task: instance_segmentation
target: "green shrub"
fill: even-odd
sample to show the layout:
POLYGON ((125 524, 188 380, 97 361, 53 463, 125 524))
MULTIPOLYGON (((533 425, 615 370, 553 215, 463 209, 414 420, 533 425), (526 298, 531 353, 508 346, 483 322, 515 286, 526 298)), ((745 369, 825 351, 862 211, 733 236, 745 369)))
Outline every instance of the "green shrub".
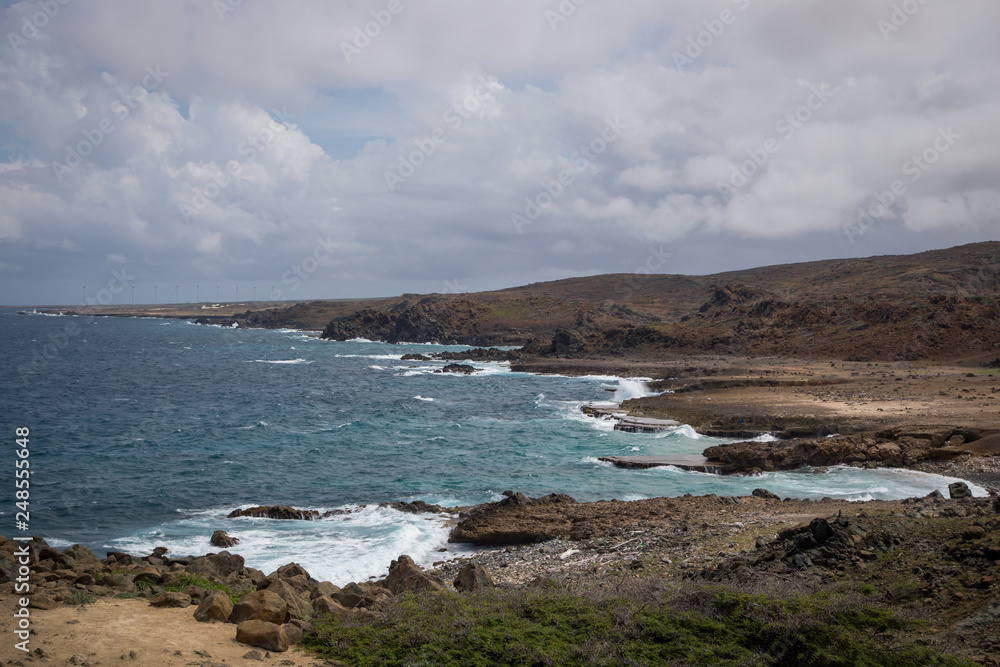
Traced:
POLYGON ((963 665, 970 663, 940 656, 922 647, 891 644, 889 634, 913 626, 890 609, 872 605, 856 594, 822 594, 787 596, 753 594, 728 588, 691 586, 683 591, 670 591, 649 583, 628 591, 607 582, 603 587, 575 593, 561 589, 496 591, 465 595, 446 593, 410 594, 391 601, 372 614, 319 618, 304 644, 321 655, 355 665, 483 665, 648 665, 652 664, 743 665, 963 665))

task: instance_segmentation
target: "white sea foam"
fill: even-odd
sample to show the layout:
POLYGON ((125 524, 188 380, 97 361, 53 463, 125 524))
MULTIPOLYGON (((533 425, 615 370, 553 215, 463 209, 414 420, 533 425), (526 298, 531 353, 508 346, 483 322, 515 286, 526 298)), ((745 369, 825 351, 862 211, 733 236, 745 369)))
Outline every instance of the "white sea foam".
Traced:
POLYGON ((432 402, 436 399, 432 398, 429 398, 418 395, 413 398, 417 400, 428 402, 432 402))
POLYGON ((592 464, 602 468, 612 468, 614 467, 612 463, 604 461, 600 461, 597 457, 584 457, 582 460, 583 463, 592 464))
POLYGON ((444 556, 435 549, 447 546, 448 519, 437 515, 402 513, 390 508, 370 506, 363 508, 345 507, 350 513, 315 521, 286 521, 250 518, 225 519, 231 508, 190 513, 185 517, 108 542, 103 547, 142 556, 147 555, 158 546, 166 546, 172 556, 200 555, 213 550, 208 541, 213 531, 223 524, 229 534, 240 539, 240 545, 232 550, 243 556, 247 565, 269 573, 290 562, 299 562, 313 577, 340 585, 384 575, 391 561, 401 554, 409 554, 419 564, 425 567, 444 556))
POLYGON ((392 355, 384 354, 378 355, 380 354, 336 354, 334 358, 356 358, 380 360, 393 360, 397 361, 401 360, 402 354, 392 355))
POLYGON ((277 364, 311 364, 315 361, 298 358, 299 359, 287 360, 257 360, 247 361, 244 363, 254 363, 277 364))
POLYGON ((645 381, 638 379, 623 379, 618 380, 618 387, 613 396, 613 400, 617 402, 621 402, 629 399, 640 398, 647 396, 656 395, 656 392, 650 392, 649 388, 645 381))

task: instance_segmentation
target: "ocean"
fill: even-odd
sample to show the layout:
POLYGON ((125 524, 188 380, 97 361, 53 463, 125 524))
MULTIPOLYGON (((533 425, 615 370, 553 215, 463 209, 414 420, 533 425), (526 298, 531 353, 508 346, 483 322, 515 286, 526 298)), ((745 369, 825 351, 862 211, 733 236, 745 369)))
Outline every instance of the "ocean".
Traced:
POLYGON ((315 577, 342 584, 385 574, 390 560, 405 553, 424 565, 473 549, 447 543, 448 525, 439 516, 406 514, 377 504, 416 499, 449 507, 498 500, 507 488, 528 494, 567 493, 582 501, 699 494, 746 495, 757 486, 794 498, 895 499, 944 491, 953 479, 904 470, 862 470, 840 467, 818 476, 807 470, 766 474, 750 478, 717 476, 675 469, 621 470, 597 460, 606 455, 696 454, 723 440, 705 437, 685 426, 660 434, 626 434, 579 411, 584 402, 625 399, 649 392, 640 380, 598 376, 574 378, 513 373, 505 363, 476 363, 473 376, 436 373, 445 363, 401 361, 404 354, 467 349, 459 346, 393 345, 367 341, 332 342, 298 331, 226 329, 173 320, 22 315, 0 308, 0 338, 2 342, 0 410, 10 443, 0 468, 0 488, 8 489, 9 501, 0 502, 0 533, 12 538, 38 534, 59 548, 81 543, 101 554, 111 549, 145 556, 160 545, 176 556, 213 552, 208 537, 221 528, 242 541, 230 551, 242 554, 249 565, 268 572, 285 563, 298 562, 315 577), (15 428, 30 428, 30 531, 15 530, 15 428), (282 521, 226 517, 235 508, 277 504, 319 510, 354 509, 320 521, 282 521))

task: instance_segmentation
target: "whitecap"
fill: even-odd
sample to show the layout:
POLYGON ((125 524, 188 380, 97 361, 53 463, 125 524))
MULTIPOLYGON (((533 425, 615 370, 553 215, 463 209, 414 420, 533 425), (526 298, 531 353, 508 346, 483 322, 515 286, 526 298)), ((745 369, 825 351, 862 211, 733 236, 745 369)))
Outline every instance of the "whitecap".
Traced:
POLYGON ((298 358, 299 359, 287 360, 259 360, 245 361, 245 363, 254 363, 277 364, 311 364, 315 361, 298 358))
POLYGON ((432 402, 436 399, 432 398, 428 398, 418 395, 413 398, 417 400, 428 402, 432 402))

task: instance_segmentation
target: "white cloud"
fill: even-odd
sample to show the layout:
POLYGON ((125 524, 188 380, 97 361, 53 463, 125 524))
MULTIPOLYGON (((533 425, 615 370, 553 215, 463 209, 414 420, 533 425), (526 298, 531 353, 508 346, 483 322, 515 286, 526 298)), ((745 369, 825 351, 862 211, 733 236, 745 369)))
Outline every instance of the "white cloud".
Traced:
MULTIPOLYGON (((1000 6, 927 4, 885 40, 877 22, 892 13, 892 3, 849 0, 832 6, 788 0, 770 2, 586 3, 553 30, 545 13, 559 4, 515 0, 501 4, 409 3, 348 64, 340 47, 386 3, 303 0, 274 5, 245 2, 220 19, 210 3, 188 2, 151 6, 119 0, 64 4, 45 26, 0 56, 0 254, 0 262, 25 267, 41 300, 127 259, 142 280, 274 281, 314 251, 319 239, 334 239, 338 249, 286 297, 419 291, 458 277, 470 290, 586 272, 632 270, 655 241, 713 248, 700 259, 680 251, 671 270, 724 269, 739 261, 749 241, 765 243, 774 258, 839 255, 882 242, 873 232, 847 247, 841 229, 854 210, 901 178, 908 188, 895 210, 903 229, 932 243, 958 228, 968 241, 996 236, 1000 206, 1000 140, 993 126, 1000 115, 1000 47, 991 28, 1000 23, 1000 6), (951 127, 962 137, 914 182, 904 172, 904 163, 933 145, 939 129, 951 127), (770 141, 779 146, 723 202, 718 188, 770 141), (519 234, 510 218, 547 194, 551 199, 519 234), (682 72, 673 65, 693 39, 707 44, 682 72), (718 35, 703 36, 724 9, 736 17, 718 35), (623 126, 611 141, 600 136, 617 117, 623 126), (406 174, 390 192, 386 174, 406 174), (817 103, 816 89, 836 91, 817 103)), ((36 4, 14 3, 0 24, 3 34, 18 33, 36 4)))

